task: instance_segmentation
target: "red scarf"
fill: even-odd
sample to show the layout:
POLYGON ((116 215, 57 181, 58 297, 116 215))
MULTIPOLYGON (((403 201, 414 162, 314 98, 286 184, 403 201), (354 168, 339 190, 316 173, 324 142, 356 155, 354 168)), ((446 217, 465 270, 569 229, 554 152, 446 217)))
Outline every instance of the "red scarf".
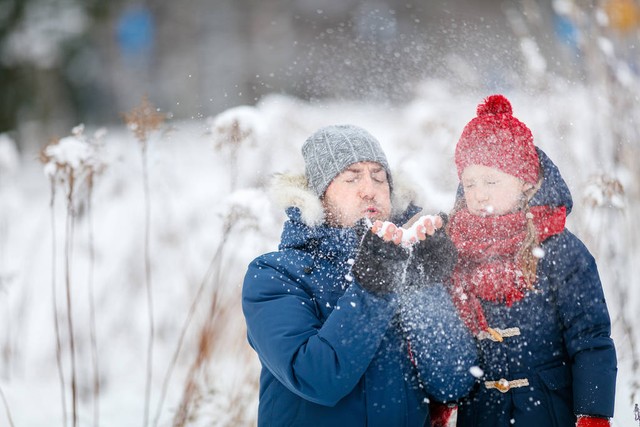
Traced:
MULTIPOLYGON (((452 240, 458 250, 458 262, 452 274, 453 286, 453 300, 465 323, 474 334, 489 328, 479 300, 504 303, 508 306, 523 298, 528 287, 517 258, 518 253, 527 235, 527 214, 523 211, 499 216, 481 217, 470 214, 467 208, 454 213, 449 223, 449 232, 452 240)), ((566 207, 533 206, 529 211, 536 229, 538 242, 542 242, 551 236, 559 233, 564 229, 566 217, 566 207)))

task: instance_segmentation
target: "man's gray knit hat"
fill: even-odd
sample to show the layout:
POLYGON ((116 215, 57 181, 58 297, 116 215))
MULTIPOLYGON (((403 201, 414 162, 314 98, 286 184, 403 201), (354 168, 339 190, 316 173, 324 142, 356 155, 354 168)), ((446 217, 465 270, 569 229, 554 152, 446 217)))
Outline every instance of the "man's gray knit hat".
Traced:
POLYGON ((377 162, 386 170, 390 188, 392 184, 390 170, 386 157, 377 139, 364 129, 353 125, 333 125, 319 129, 304 142, 302 149, 302 153, 305 163, 305 171, 309 186, 318 196, 322 196, 333 179, 350 165, 359 162, 377 162))

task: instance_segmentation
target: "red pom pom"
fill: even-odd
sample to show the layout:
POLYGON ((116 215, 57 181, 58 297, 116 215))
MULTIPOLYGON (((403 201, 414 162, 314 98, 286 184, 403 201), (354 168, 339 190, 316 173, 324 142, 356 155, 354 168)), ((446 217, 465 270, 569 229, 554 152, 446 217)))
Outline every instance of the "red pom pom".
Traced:
POLYGON ((491 114, 495 115, 498 114, 507 114, 512 115, 512 108, 510 103, 507 98, 501 95, 491 95, 485 99, 483 103, 478 105, 477 110, 477 116, 479 117, 491 114))

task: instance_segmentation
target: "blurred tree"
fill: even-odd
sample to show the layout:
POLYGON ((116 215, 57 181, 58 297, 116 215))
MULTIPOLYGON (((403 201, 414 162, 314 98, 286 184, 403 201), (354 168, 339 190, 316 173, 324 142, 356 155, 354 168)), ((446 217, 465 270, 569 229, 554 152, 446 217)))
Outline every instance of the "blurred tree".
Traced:
MULTIPOLYGON (((535 8, 527 7, 527 29, 509 27, 500 8, 503 3, 493 0, 464 1, 342 0, 230 0, 174 2, 159 0, 0 0, 0 131, 20 130, 27 121, 40 127, 39 144, 81 122, 102 125, 119 122, 119 114, 132 108, 145 93, 176 118, 205 117, 234 106, 255 103, 264 95, 275 92, 288 93, 305 99, 336 98, 382 102, 402 102, 411 99, 419 82, 432 77, 450 80, 455 88, 472 91, 503 90, 535 80, 543 86, 546 73, 571 73, 572 68, 555 56, 550 0, 525 0, 509 4, 538 4, 542 14, 535 14, 535 8), (526 33, 534 33, 536 44, 531 36, 518 48, 526 33), (538 61, 547 52, 547 62, 538 61)), ((563 31, 573 31, 577 28, 569 18, 557 23, 563 31)), ((573 38, 574 48, 580 51, 579 41, 573 38)), ((635 0, 609 0, 624 4, 635 0)), ((616 25, 629 26, 627 18, 616 25)))
POLYGON ((0 132, 3 132, 15 129, 17 121, 18 111, 22 105, 26 103, 30 97, 30 88, 23 78, 20 68, 16 66, 5 65, 6 47, 6 41, 16 28, 24 13, 26 2, 19 2, 11 0, 0 0, 0 48, 0 96, 0 132))
MULTIPOLYGON (((21 122, 36 120, 46 123, 54 116, 60 116, 63 111, 67 110, 68 97, 62 91, 64 87, 59 66, 61 62, 60 49, 68 34, 68 30, 73 30, 73 25, 62 28, 47 23, 45 19, 51 19, 50 12, 54 5, 33 0, 17 1, 3 0, 2 10, 8 11, 4 16, 5 21, 0 34, 1 69, 0 90, 2 97, 0 104, 0 131, 16 131, 21 122)), ((65 20, 60 20, 59 24, 64 24, 65 20)))
POLYGON ((94 30, 93 23, 106 16, 106 3, 95 0, 0 0, 0 132, 10 131, 16 133, 18 143, 24 145, 21 126, 25 123, 33 123, 37 134, 29 136, 30 144, 44 144, 48 138, 65 132, 70 127, 91 117, 100 118, 105 106, 106 91, 100 87, 99 64, 91 35, 94 30))

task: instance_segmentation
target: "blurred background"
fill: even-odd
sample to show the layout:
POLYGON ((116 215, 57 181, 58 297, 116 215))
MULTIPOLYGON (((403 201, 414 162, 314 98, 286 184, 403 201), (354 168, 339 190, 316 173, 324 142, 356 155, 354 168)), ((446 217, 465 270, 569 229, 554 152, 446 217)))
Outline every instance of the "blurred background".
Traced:
POLYGON ((638 72, 638 9, 637 0, 608 0, 604 1, 538 0, 415 1, 405 0, 194 0, 171 2, 156 0, 0 0, 0 133, 9 131, 20 146, 63 134, 78 123, 107 125, 121 120, 121 113, 134 107, 144 94, 175 118, 208 117, 235 105, 254 104, 268 93, 285 93, 310 101, 330 98, 364 100, 392 104, 413 98, 417 83, 427 78, 448 78, 455 88, 504 91, 512 87, 540 88, 549 72, 580 83, 594 76, 587 49, 606 31, 623 50, 634 72, 638 72))

